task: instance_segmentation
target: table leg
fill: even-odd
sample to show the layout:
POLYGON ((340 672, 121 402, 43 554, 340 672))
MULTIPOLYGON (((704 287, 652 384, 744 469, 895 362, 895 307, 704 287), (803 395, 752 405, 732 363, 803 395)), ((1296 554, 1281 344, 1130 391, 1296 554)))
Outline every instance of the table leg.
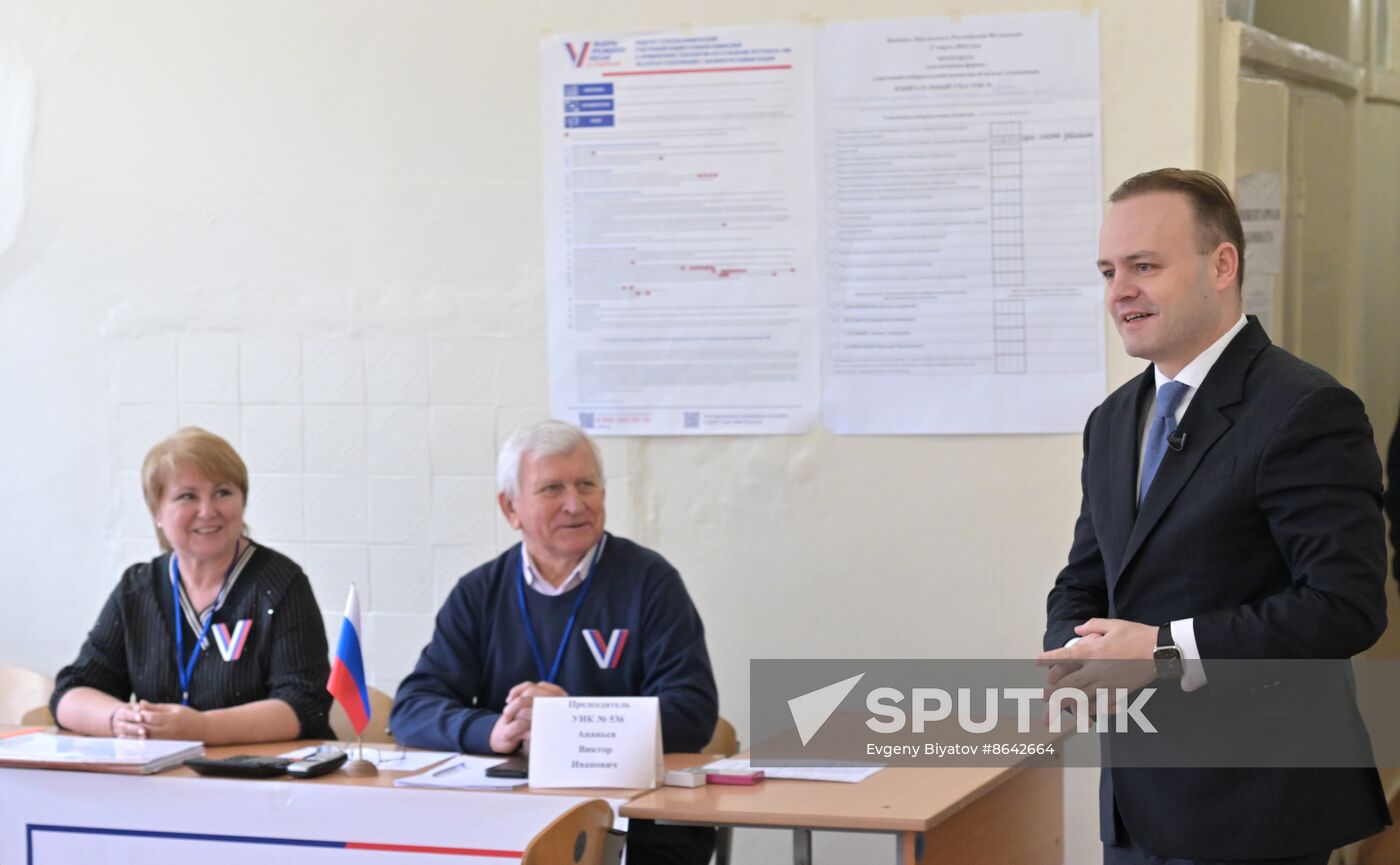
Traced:
POLYGON ((794 865, 812 865, 812 842, 810 829, 793 829, 793 859, 794 865))
POLYGON ((733 828, 728 826, 716 827, 716 850, 714 860, 716 865, 731 865, 731 860, 733 828))

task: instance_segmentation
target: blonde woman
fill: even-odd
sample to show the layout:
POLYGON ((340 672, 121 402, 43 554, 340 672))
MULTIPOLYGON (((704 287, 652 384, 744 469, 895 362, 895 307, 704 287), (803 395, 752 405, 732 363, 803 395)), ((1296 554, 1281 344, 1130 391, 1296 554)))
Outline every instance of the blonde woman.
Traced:
POLYGON ((164 554, 128 568, 102 610, 76 661, 59 673, 50 706, 60 726, 89 735, 200 740, 210 745, 334 737, 328 722, 328 652, 323 623, 308 580, 297 563, 247 537, 243 516, 248 494, 248 475, 243 461, 225 439, 190 426, 156 445, 144 459, 142 489, 164 554))

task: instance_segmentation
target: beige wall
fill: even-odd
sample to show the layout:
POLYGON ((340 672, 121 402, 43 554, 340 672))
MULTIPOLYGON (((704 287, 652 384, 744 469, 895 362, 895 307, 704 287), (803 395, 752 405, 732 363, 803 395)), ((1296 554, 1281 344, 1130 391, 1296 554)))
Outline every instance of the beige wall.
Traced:
MULTIPOLYGON (((1400 112, 1400 105, 1384 102, 1369 102, 1362 109, 1359 120, 1357 169, 1358 177, 1358 292, 1360 311, 1355 346, 1357 359, 1355 387, 1367 406, 1383 458, 1400 410, 1400 193, 1400 112)), ((1391 581, 1390 627, 1376 652, 1388 657, 1400 657, 1400 607, 1391 581)), ((1390 466, 1389 484, 1400 480, 1400 466, 1390 466)))
POLYGON ((1400 318, 1400 195, 1394 194, 1400 179, 1400 105, 1377 101, 1365 104, 1359 122, 1357 170, 1362 191, 1358 201, 1359 281, 1362 310, 1356 350, 1362 359, 1357 366, 1357 386, 1371 410, 1373 422, 1382 441, 1387 441, 1396 420, 1396 407, 1400 402, 1400 334, 1396 334, 1400 318))

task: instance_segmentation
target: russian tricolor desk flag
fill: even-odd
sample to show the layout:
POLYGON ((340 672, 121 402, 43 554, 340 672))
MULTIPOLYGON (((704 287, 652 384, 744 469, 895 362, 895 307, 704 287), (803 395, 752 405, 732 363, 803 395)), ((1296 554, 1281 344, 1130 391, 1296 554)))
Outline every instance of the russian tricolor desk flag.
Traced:
POLYGON ((368 724, 370 717, 370 706, 362 655, 360 636, 361 631, 358 598, 351 584, 345 610, 344 618, 327 685, 327 689, 341 705, 358 736, 368 724))

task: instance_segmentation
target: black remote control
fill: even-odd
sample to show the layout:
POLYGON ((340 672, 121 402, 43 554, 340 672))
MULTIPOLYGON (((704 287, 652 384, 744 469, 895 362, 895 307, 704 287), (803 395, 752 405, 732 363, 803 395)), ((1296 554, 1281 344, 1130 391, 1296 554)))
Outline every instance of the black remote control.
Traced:
POLYGON ((292 761, 286 768, 286 772, 294 778, 312 778, 327 774, 339 768, 347 761, 348 757, 344 751, 338 750, 331 751, 318 751, 300 760, 292 761))

